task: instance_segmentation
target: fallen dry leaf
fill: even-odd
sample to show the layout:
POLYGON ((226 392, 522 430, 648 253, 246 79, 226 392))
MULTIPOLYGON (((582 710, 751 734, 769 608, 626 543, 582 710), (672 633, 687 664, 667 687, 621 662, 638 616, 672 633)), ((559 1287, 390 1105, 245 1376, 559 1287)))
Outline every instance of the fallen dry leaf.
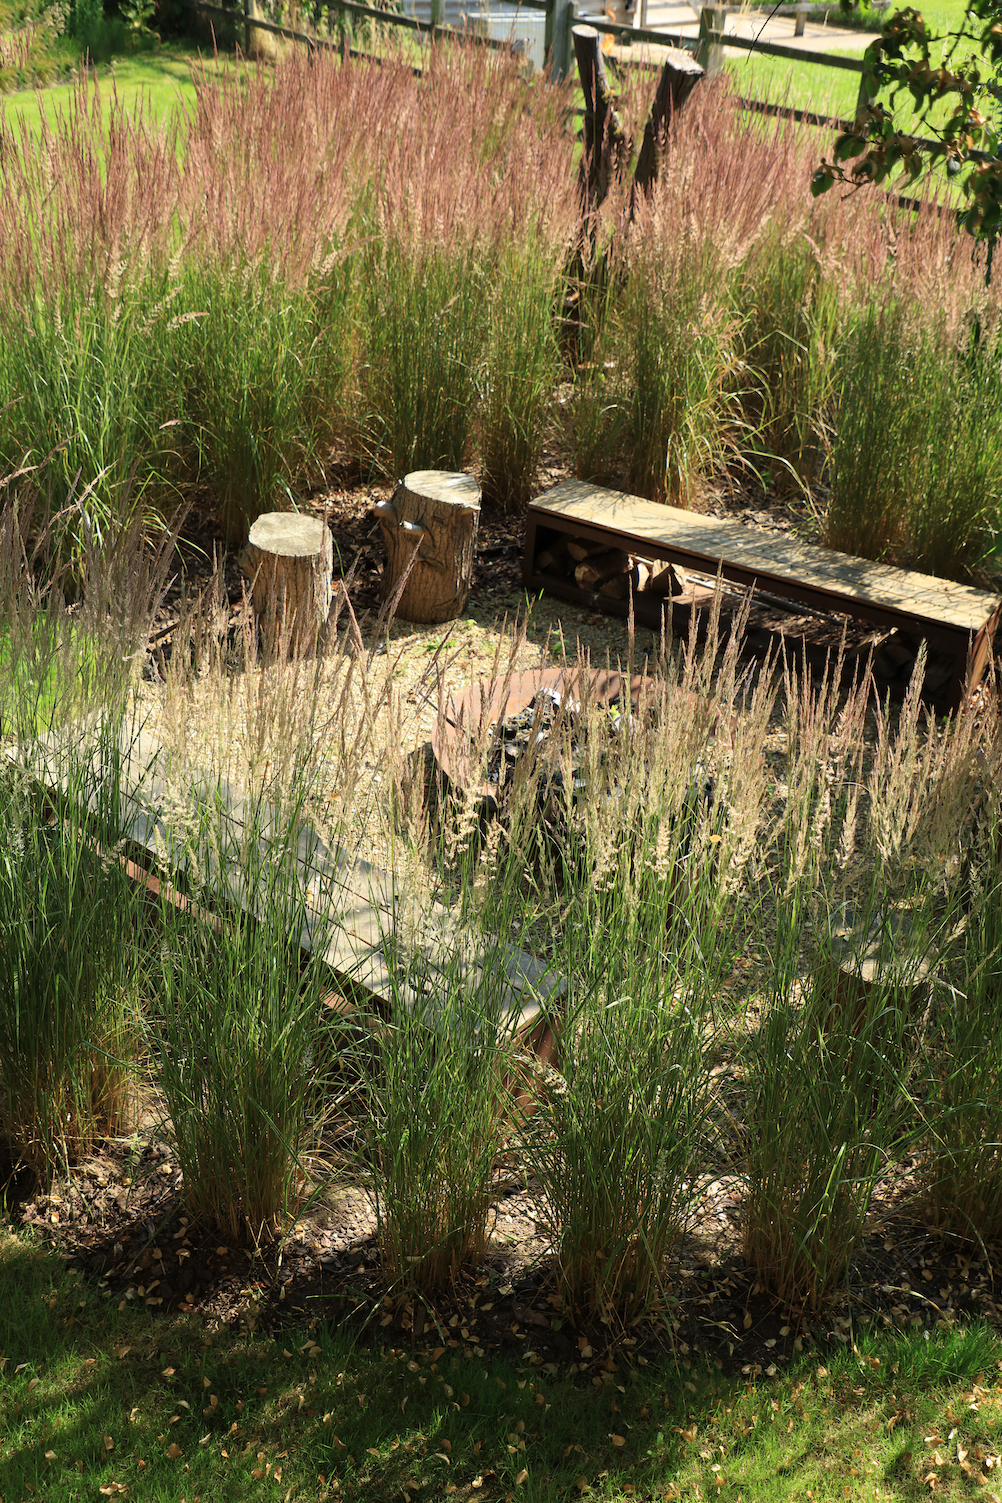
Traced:
POLYGON ((520 1485, 526 1481, 528 1476, 528 1472, 526 1468, 522 1468, 517 1474, 515 1480, 516 1485, 520 1485))
POLYGON ((615 1447, 621 1447, 625 1446, 625 1437, 619 1434, 612 1434, 611 1438, 612 1442, 615 1447))
POLYGON ((175 1459, 179 1457, 183 1454, 182 1449, 175 1441, 168 1447, 166 1455, 170 1459, 175 1459))

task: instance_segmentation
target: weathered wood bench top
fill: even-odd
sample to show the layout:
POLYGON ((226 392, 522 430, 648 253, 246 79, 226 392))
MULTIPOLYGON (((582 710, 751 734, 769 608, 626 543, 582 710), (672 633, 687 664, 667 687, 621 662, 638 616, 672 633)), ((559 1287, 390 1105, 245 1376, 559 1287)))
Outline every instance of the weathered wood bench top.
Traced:
POLYGON ((576 481, 564 482, 532 502, 533 511, 610 529, 636 542, 638 549, 650 542, 682 551, 703 562, 712 575, 720 562, 753 572, 766 589, 795 580, 830 592, 832 596, 899 611, 926 623, 952 626, 967 632, 978 632, 999 605, 999 597, 958 583, 860 559, 847 554, 752 529, 740 523, 724 521, 576 481))
MULTIPOLYGON (((307 818, 296 821, 295 872, 304 900, 300 946, 309 953, 322 944, 323 958, 332 970, 388 1004, 415 1010, 434 1027, 436 991, 459 983, 497 1009, 503 1031, 523 1037, 563 995, 567 984, 542 961, 506 943, 495 946, 461 927, 444 906, 407 888, 397 877, 326 843, 307 818)), ((276 805, 254 801, 228 781, 191 766, 180 768, 157 737, 141 727, 125 726, 110 751, 99 720, 50 732, 29 744, 7 748, 5 756, 48 793, 65 792, 72 785, 93 815, 106 804, 102 789, 114 757, 121 794, 114 838, 140 848, 175 875, 193 876, 208 889, 208 896, 251 911, 255 896, 247 892, 242 859, 251 829, 263 845, 288 840, 288 820, 276 805)))

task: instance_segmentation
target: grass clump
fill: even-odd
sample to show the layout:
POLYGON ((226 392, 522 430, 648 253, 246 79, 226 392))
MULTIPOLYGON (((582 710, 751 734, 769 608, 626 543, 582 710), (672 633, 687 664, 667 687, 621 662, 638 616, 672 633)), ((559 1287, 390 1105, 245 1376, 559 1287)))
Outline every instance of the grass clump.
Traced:
MULTIPOLYGON (((71 286, 67 299, 37 299, 21 307, 6 327, 5 358, 0 368, 0 462, 21 474, 31 496, 54 492, 73 498, 51 521, 51 543, 79 572, 89 539, 99 548, 108 534, 121 531, 153 496, 165 500, 165 482, 170 469, 171 431, 158 421, 162 391, 157 389, 152 363, 154 349, 140 326, 145 314, 141 303, 128 294, 116 305, 71 286)), ((153 504, 148 519, 164 525, 153 504)))
POLYGON ((368 368, 365 378, 368 434, 363 443, 375 469, 394 479, 416 469, 462 470, 468 459, 473 428, 478 360, 484 343, 485 291, 483 276, 472 257, 433 249, 409 256, 400 245, 392 245, 365 271, 368 368))
POLYGON ((854 320, 839 357, 832 448, 832 497, 824 530, 828 544, 867 557, 905 560, 920 571, 957 578, 981 565, 994 543, 1002 484, 1002 461, 995 439, 1000 392, 997 356, 990 337, 973 343, 969 332, 960 334, 960 346, 944 321, 915 325, 902 299, 875 301, 854 320), (874 494, 873 474, 881 474, 879 497, 874 494))
POLYGON ((31 791, 11 768, 0 783, 0 925, 5 961, 0 978, 0 1128, 13 1156, 45 1184, 87 1152, 101 1135, 119 1133, 128 1121, 131 1107, 130 1074, 136 1055, 137 1005, 133 953, 136 901, 116 854, 102 849, 88 827, 87 807, 97 805, 98 821, 113 825, 112 799, 118 770, 115 748, 103 737, 96 758, 78 751, 62 761, 67 791, 48 818, 41 814, 31 791))
POLYGON ((366 1096, 369 1115, 367 1134, 372 1194, 384 1271, 392 1293, 432 1300, 453 1290, 459 1277, 484 1259, 496 1174, 505 1138, 505 1061, 511 1050, 497 986, 488 979, 472 986, 455 961, 439 972, 444 985, 409 1000, 399 995, 391 1023, 378 1030, 370 1052, 366 1096))
POLYGON ((288 1228, 312 1188, 322 1127, 330 1110, 319 1080, 322 979, 314 966, 297 986, 300 929, 281 890, 262 890, 256 892, 260 917, 242 915, 221 926, 193 922, 172 925, 164 937, 148 1041, 157 1085, 169 1116, 162 1131, 173 1145, 183 1176, 185 1205, 194 1219, 232 1242, 268 1243, 288 1228))
POLYGON ((722 462, 727 420, 725 391, 734 361, 724 309, 715 284, 720 275, 710 244, 684 244, 668 259, 663 242, 651 235, 632 270, 626 316, 632 395, 625 414, 625 439, 631 490, 649 498, 687 506, 696 476, 712 473, 722 462))
POLYGON ((835 965, 821 965, 811 978, 801 1007, 783 1002, 772 1006, 752 1051, 748 1079, 753 1103, 748 1122, 748 1178, 743 1220, 743 1254, 759 1280, 785 1308, 817 1314, 843 1284, 866 1219, 871 1197, 907 1116, 907 1058, 902 998, 880 989, 860 1013, 845 1014, 838 987, 845 983, 835 965))
POLYGON ((177 299, 173 328, 175 349, 173 362, 183 382, 183 432, 189 446, 195 475, 210 482, 223 530, 229 540, 242 543, 251 524, 261 512, 284 509, 290 502, 290 480, 303 474, 310 451, 308 384, 313 325, 311 301, 304 291, 291 288, 263 266, 240 264, 194 272, 177 299))
POLYGON ((546 265, 545 252, 528 248, 522 252, 513 251, 503 256, 494 272, 497 287, 490 301, 478 417, 478 442, 482 467, 483 504, 507 511, 519 511, 528 503, 531 485, 542 450, 554 385, 558 374, 558 354, 553 318, 556 289, 552 268, 546 265))
POLYGON ((757 445, 768 458, 787 463, 800 481, 808 482, 820 478, 825 452, 826 420, 834 376, 834 358, 839 342, 839 307, 834 283, 817 246, 804 230, 789 239, 780 228, 771 227, 749 254, 737 274, 735 295, 739 312, 739 335, 748 388, 745 405, 757 432, 757 445))
MULTIPOLYGON (((950 216, 879 209, 862 195, 815 204, 806 190, 817 145, 791 124, 746 119, 723 81, 702 86, 673 121, 654 193, 637 206, 626 180, 613 184, 596 223, 581 227, 565 90, 520 76, 516 59, 453 43, 427 49, 417 78, 409 54, 386 51, 379 65, 323 54, 282 58, 272 69, 197 70, 192 108, 163 126, 151 106, 134 109, 83 81, 65 114, 5 136, 0 201, 0 463, 18 473, 17 494, 34 500, 74 483, 87 505, 62 517, 64 555, 80 562, 86 527, 100 534, 137 507, 153 531, 164 527, 180 495, 218 519, 238 542, 260 510, 294 504, 332 465, 396 480, 412 468, 480 469, 486 504, 514 511, 528 500, 542 445, 562 407, 569 464, 579 475, 681 505, 750 457, 768 483, 782 470, 811 485, 826 540, 846 550, 959 577, 991 560, 999 526, 997 289, 960 253, 950 216), (937 307, 937 320, 920 328, 907 309, 937 307), (575 367, 562 382, 557 349, 574 350, 575 367)), ((653 81, 643 75, 623 87, 622 118, 639 140, 653 81)))
POLYGON ((568 724, 547 761, 562 767, 559 870, 567 912, 562 963, 573 985, 562 1024, 559 1076, 550 1075, 538 1115, 528 1129, 525 1152, 537 1181, 542 1220, 553 1238, 558 1292, 573 1316, 626 1325, 666 1310, 671 1255, 686 1231, 699 1190, 699 1176, 711 1159, 711 1072, 715 1056, 715 1000, 742 930, 728 888, 748 858, 758 817, 757 796, 736 771, 757 759, 771 695, 765 680, 749 698, 740 746, 728 737, 721 708, 734 694, 735 642, 723 650, 712 696, 699 694, 702 665, 695 653, 671 670, 610 724, 609 712, 581 686, 581 723, 568 724))
POLYGON ((1002 1238, 1002 1176, 999 1171, 1002 1140, 998 1085, 1002 1066, 998 1030, 995 1025, 1002 946, 1002 914, 999 881, 1002 870, 1002 836, 994 792, 990 790, 971 853, 971 900, 964 927, 962 974, 930 1042, 933 1077, 930 1093, 930 1134, 924 1168, 929 1188, 932 1219, 943 1235, 962 1244, 988 1245, 1002 1238))
POLYGON ((693 1173, 700 1161, 708 1117, 708 1054, 704 1051, 702 999, 676 997, 671 974, 642 986, 621 975, 569 1020, 571 1037, 561 1056, 561 1080, 551 1080, 538 1128, 544 1136, 527 1151, 538 1184, 543 1220, 554 1240, 557 1295, 572 1318, 626 1324, 666 1311, 668 1296, 669 1260, 690 1222, 694 1197, 693 1173))

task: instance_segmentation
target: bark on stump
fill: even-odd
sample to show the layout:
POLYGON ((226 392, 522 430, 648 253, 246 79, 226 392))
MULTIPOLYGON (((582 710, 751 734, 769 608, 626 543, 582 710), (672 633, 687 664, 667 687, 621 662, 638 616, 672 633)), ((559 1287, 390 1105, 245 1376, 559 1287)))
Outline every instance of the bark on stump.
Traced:
POLYGON ((597 209, 606 197, 613 179, 622 175, 630 153, 630 142, 615 105, 606 70, 599 33, 592 27, 578 24, 572 28, 572 38, 585 105, 584 128, 584 152, 579 172, 579 191, 582 213, 597 209))
POLYGON ((330 532, 321 520, 292 513, 266 513, 253 522, 241 564, 251 581, 254 610, 261 626, 265 655, 275 655, 283 645, 287 654, 299 656, 314 650, 319 635, 327 623, 333 596, 333 544, 330 532))
POLYGON ((649 197, 657 180, 659 167, 659 156, 673 118, 682 108, 696 84, 705 76, 704 70, 689 53, 681 49, 669 48, 646 127, 634 174, 634 185, 631 197, 631 215, 634 210, 638 191, 649 197))
POLYGON ((480 511, 480 486, 469 476, 462 473, 427 470, 408 473, 391 500, 376 507, 386 546, 387 561, 382 580, 382 597, 389 600, 403 583, 394 614, 407 621, 431 624, 458 618, 464 608, 472 580, 480 511))

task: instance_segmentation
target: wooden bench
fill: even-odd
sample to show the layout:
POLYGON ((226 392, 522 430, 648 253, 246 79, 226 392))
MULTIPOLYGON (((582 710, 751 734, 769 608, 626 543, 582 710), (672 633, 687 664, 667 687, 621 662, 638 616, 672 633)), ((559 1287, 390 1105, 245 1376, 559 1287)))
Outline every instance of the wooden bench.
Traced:
MULTIPOLYGON (((541 570, 536 560, 562 538, 580 538, 715 577, 823 611, 850 616, 875 627, 901 631, 923 639, 950 663, 949 677, 936 698, 941 709, 956 710, 984 677, 1002 604, 998 596, 957 583, 856 558, 849 555, 580 482, 568 480, 539 497, 528 509, 523 574, 528 590, 546 590, 574 602, 626 616, 630 603, 605 599, 575 587, 572 581, 541 570)), ((657 629, 662 626, 668 602, 636 594, 633 602, 636 620, 657 629)), ((673 619, 700 604, 696 595, 671 602, 673 619)))
MULTIPOLYGON (((479 1006, 497 1009, 499 1031, 546 1060, 553 1055, 566 982, 544 962, 506 942, 491 943, 461 926, 444 906, 415 892, 396 876, 325 842, 305 816, 295 830, 295 877, 302 895, 300 946, 307 954, 322 945, 322 957, 336 975, 373 996, 389 1013, 402 1008, 415 1013, 433 1028, 442 1026, 438 999, 458 983, 479 1006)), ((158 739, 142 727, 126 725, 115 738, 105 733, 99 717, 6 749, 5 757, 50 796, 68 791, 94 815, 109 813, 107 787, 113 781, 119 791, 113 829, 102 831, 102 840, 139 860, 138 878, 156 870, 185 887, 195 878, 199 901, 213 914, 230 907, 252 912, 261 898, 246 888, 244 872, 248 833, 264 850, 276 843, 280 861, 290 838, 288 819, 273 805, 251 801, 241 789, 192 765, 180 766, 158 739)))

